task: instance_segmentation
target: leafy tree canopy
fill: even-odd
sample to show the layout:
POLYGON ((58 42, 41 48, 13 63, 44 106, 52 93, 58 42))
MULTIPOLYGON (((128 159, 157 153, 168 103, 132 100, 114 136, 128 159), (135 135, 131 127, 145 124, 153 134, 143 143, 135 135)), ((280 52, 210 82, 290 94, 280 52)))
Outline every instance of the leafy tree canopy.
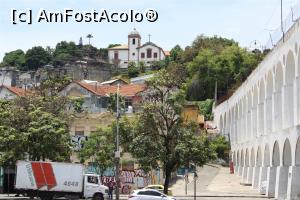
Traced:
POLYGON ((17 67, 17 68, 22 70, 25 64, 25 53, 20 49, 13 51, 5 54, 5 55, 3 59, 3 66, 13 66, 17 67))
POLYGON ((38 47, 34 47, 28 50, 25 55, 26 64, 26 70, 37 70, 38 68, 42 67, 47 64, 51 61, 51 56, 43 47, 39 46, 38 47))

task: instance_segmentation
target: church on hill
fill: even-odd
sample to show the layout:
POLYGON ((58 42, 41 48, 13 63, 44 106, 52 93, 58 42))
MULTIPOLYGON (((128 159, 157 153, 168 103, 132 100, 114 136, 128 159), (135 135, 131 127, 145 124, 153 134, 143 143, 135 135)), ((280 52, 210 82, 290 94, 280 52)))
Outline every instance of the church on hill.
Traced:
POLYGON ((165 59, 165 57, 169 55, 169 52, 165 51, 159 46, 150 41, 150 34, 149 37, 149 41, 142 45, 141 42, 141 37, 139 33, 135 28, 133 31, 128 34, 128 44, 126 45, 121 45, 113 47, 108 49, 108 54, 109 62, 120 68, 127 68, 129 62, 133 62, 137 63, 141 61, 142 62, 144 62, 146 66, 150 66, 152 61, 160 61, 165 59))

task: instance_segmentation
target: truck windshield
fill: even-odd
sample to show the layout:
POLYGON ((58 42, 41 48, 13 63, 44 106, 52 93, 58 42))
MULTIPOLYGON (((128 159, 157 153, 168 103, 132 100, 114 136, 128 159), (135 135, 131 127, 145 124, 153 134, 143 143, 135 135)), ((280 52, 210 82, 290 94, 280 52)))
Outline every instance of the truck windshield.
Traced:
POLYGON ((98 181, 98 177, 94 176, 88 176, 87 180, 88 182, 89 183, 96 184, 100 183, 98 181))

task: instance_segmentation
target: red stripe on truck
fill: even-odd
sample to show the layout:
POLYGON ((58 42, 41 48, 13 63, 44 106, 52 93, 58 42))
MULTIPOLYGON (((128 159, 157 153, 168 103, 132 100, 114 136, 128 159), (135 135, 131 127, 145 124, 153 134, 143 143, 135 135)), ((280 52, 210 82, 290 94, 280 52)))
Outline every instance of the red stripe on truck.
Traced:
POLYGON ((31 164, 37 187, 37 189, 39 189, 44 186, 47 186, 48 190, 49 190, 56 186, 57 185, 56 180, 51 163, 37 162, 31 162, 31 164))
POLYGON ((46 181, 46 182, 48 189, 49 190, 56 186, 57 185, 55 177, 51 163, 42 163, 43 170, 45 175, 46 181))
POLYGON ((36 186, 37 184, 37 189, 39 189, 47 184, 46 183, 46 182, 42 168, 41 163, 37 162, 32 162, 31 164, 33 172, 35 178, 36 186))

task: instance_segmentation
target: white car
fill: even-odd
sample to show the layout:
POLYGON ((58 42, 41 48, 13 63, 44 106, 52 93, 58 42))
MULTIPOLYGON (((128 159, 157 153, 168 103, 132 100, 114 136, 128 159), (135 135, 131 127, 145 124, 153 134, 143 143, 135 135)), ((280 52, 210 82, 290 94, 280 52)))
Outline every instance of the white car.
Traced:
POLYGON ((152 189, 141 189, 139 190, 135 190, 129 195, 128 200, 177 200, 174 197, 168 196, 156 190, 152 189))

